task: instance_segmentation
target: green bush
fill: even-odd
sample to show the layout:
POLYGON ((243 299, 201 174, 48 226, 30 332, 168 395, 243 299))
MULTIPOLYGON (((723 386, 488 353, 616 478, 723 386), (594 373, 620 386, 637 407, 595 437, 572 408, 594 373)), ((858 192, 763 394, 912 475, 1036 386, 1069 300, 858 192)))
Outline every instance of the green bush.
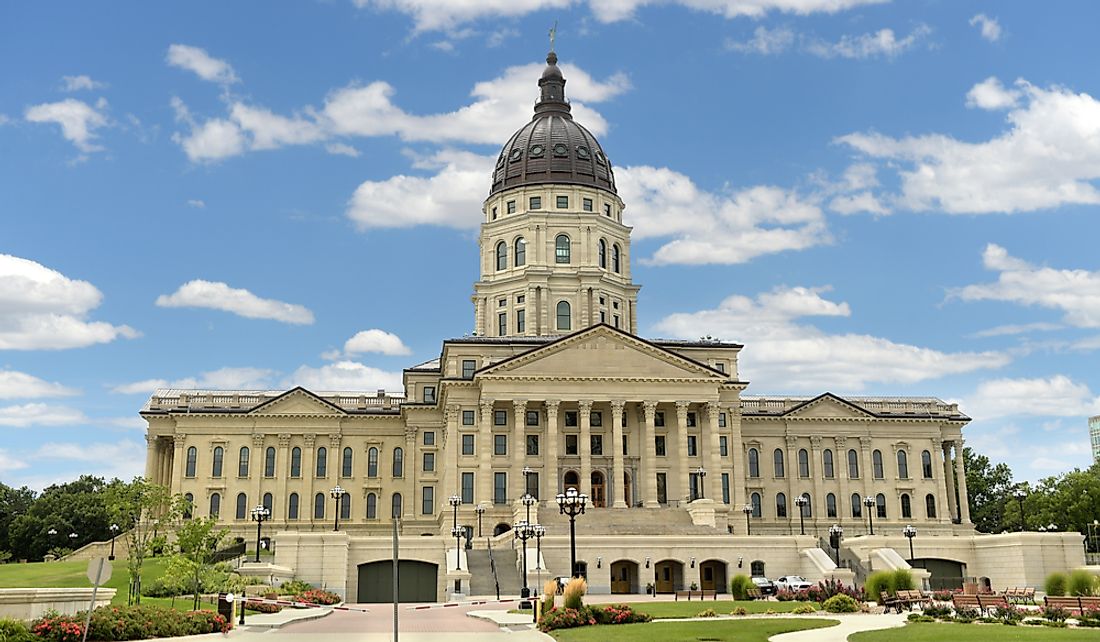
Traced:
POLYGON ((892 572, 886 571, 880 571, 871 574, 865 582, 865 594, 867 600, 881 603, 883 598, 884 593, 888 594, 894 590, 893 585, 894 578, 892 572))
MULTIPOLYGON (((127 607, 102 607, 93 611, 88 629, 88 639, 100 641, 121 641, 168 637, 177 637, 228 631, 231 625, 220 615, 211 611, 199 611, 185 612, 157 606, 138 605, 127 607)), ((82 639, 84 614, 72 615, 60 615, 53 613, 36 620, 30 627, 37 641, 58 642, 76 642, 82 639)))
POLYGON ((910 571, 903 569, 897 569, 892 572, 892 581, 890 587, 892 593, 900 590, 914 590, 916 586, 910 571))
POLYGON ((1067 587, 1068 579, 1066 573, 1056 572, 1047 576, 1044 587, 1047 595, 1052 596, 1065 596, 1067 587))
POLYGON ((7 642, 35 642, 36 638, 22 621, 3 617, 0 621, 0 640, 7 642))
POLYGON ((717 613, 713 609, 709 608, 698 613, 695 617, 702 618, 710 618, 717 617, 717 613))
POLYGON ((842 594, 838 594, 829 598, 823 603, 822 608, 826 611, 832 613, 852 613, 860 611, 859 603, 853 598, 847 595, 842 594))
POLYGON ((583 606, 583 598, 587 590, 587 584, 584 578, 577 577, 570 580, 563 589, 563 605, 566 610, 581 610, 583 606))
POLYGON ((1069 573, 1067 587, 1069 595, 1076 596, 1090 596, 1094 594, 1095 589, 1096 577, 1087 571, 1078 569, 1069 573))
POLYGON ((803 603, 795 607, 791 612, 793 614, 811 614, 816 613, 816 608, 812 605, 808 603, 803 603))
POLYGON ((279 595, 297 595, 314 588, 311 584, 300 580, 294 579, 282 583, 278 590, 279 595))
POLYGON ((737 574, 731 579, 730 586, 730 593, 735 600, 743 600, 747 599, 749 589, 755 588, 755 585, 749 576, 742 574, 737 574))

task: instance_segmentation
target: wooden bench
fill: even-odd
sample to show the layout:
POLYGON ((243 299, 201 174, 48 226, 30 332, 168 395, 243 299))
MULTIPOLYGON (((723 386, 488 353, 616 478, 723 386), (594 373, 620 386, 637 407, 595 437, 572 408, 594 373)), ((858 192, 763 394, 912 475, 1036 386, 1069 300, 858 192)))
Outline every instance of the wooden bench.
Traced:
POLYGON ((1100 597, 1088 597, 1070 596, 1060 597, 1044 596, 1044 605, 1049 608, 1061 608, 1067 610, 1073 615, 1080 615, 1085 611, 1096 610, 1100 609, 1100 597))
POLYGON ((971 595, 959 594, 952 597, 953 604, 956 610, 960 608, 968 608, 977 609, 980 614, 984 615, 997 608, 1006 608, 1010 605, 1004 595, 971 595))
POLYGON ((713 589, 707 590, 679 590, 675 592, 675 601, 678 601, 681 597, 685 597, 689 602, 694 598, 701 600, 703 600, 709 597, 717 601, 717 591, 713 589))
POLYGON ((909 611, 914 606, 919 606, 922 610, 927 605, 931 604, 931 597, 918 590, 901 590, 897 591, 897 599, 909 607, 909 611))
POLYGON ((759 588, 749 588, 745 590, 747 600, 757 600, 766 599, 766 597, 759 588))
POLYGON ((1003 592, 1006 599, 1014 603, 1035 603, 1035 589, 1028 587, 1015 587, 1008 588, 1003 592))
POLYGON ((973 609, 981 612, 982 606, 977 595, 957 594, 952 597, 952 602, 953 608, 957 611, 961 609, 973 609))

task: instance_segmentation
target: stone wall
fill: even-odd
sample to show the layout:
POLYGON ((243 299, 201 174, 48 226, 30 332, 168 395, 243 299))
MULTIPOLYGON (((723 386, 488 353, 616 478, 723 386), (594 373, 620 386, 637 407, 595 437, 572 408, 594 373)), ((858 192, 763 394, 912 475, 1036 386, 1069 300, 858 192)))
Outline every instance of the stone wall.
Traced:
MULTIPOLYGON (((0 590, 0 618, 11 618, 28 621, 38 618, 50 611, 55 611, 62 614, 72 614, 89 609, 93 588, 10 588, 0 590)), ((110 604, 116 592, 116 589, 101 587, 96 594, 96 608, 110 604)))

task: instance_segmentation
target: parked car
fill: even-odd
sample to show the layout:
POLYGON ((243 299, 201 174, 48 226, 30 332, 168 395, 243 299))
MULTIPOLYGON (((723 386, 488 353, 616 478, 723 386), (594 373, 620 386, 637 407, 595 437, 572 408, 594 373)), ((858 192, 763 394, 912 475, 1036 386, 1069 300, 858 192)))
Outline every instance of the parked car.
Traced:
POLYGON ((751 577, 751 580, 758 590, 759 589, 762 595, 766 596, 775 595, 778 591, 778 590, 774 582, 767 578, 761 576, 751 577))
POLYGON ((774 582, 779 590, 798 591, 809 589, 812 585, 812 584, 800 576, 795 576, 782 576, 774 582))

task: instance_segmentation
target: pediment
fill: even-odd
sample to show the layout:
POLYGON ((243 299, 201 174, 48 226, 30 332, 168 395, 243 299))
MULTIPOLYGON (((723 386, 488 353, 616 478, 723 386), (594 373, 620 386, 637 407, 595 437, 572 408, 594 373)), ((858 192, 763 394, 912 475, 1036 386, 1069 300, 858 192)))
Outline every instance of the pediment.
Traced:
POLYGON ((870 418, 875 416, 860 407, 830 393, 826 393, 792 409, 785 414, 786 417, 797 418, 870 418))
POLYGON ((298 387, 253 408, 248 414, 281 415, 341 415, 346 414, 342 409, 303 388, 298 387))

